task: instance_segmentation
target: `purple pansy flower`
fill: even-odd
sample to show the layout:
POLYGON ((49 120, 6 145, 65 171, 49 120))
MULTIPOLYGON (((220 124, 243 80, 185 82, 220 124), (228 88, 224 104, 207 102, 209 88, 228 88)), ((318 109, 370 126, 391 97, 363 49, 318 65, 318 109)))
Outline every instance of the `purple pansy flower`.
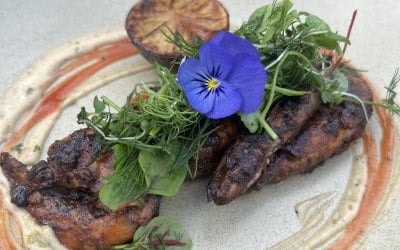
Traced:
POLYGON ((226 117, 238 112, 249 114, 257 110, 263 98, 265 85, 267 81, 267 74, 260 60, 259 54, 254 46, 249 42, 229 32, 220 32, 211 40, 203 44, 199 50, 199 59, 195 58, 187 58, 180 66, 178 72, 178 82, 183 89, 189 103, 194 109, 210 118, 216 119, 226 117))

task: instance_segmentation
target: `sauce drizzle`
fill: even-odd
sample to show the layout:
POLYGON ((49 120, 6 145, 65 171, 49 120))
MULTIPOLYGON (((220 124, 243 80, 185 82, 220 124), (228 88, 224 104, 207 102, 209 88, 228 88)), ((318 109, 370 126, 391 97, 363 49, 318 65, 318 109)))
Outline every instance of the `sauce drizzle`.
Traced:
POLYGON ((8 220, 8 214, 5 210, 4 205, 4 198, 2 193, 0 191, 0 240, 0 249, 7 249, 11 250, 15 249, 15 248, 9 238, 8 233, 7 235, 8 230, 6 229, 7 225, 6 224, 6 220, 8 220))
MULTIPOLYGON (((348 249, 355 244, 364 234, 369 224, 377 213, 385 192, 390 181, 392 169, 394 146, 395 139, 394 134, 393 121, 388 112, 382 108, 376 107, 375 110, 378 116, 381 129, 382 129, 382 138, 380 144, 380 158, 378 163, 375 141, 372 132, 369 130, 365 132, 363 138, 364 146, 364 150, 367 156, 368 175, 368 179, 365 193, 360 205, 360 209, 356 217, 346 226, 345 233, 342 237, 340 237, 332 247, 332 249, 348 249)), ((376 91, 371 82, 364 78, 364 79, 368 84, 373 94, 373 99, 376 103, 381 101, 376 91)))
POLYGON ((60 72, 65 73, 82 64, 95 59, 94 63, 80 70, 62 82, 43 97, 39 104, 29 115, 29 116, 20 127, 13 131, 2 149, 4 151, 9 151, 22 140, 26 133, 37 123, 60 108, 62 101, 78 86, 91 76, 100 70, 112 63, 138 53, 138 51, 127 38, 111 45, 99 50, 93 51, 87 54, 61 69, 60 72))

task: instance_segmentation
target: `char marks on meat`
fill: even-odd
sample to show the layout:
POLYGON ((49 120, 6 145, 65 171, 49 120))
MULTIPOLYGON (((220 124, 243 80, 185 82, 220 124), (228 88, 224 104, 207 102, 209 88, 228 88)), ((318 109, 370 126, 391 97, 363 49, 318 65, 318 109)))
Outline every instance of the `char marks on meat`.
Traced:
MULTIPOLYGON (((237 197, 254 189, 258 189, 266 183, 274 183, 279 182, 293 175, 310 172, 317 166, 334 155, 342 152, 349 146, 351 142, 361 136, 366 124, 366 119, 361 105, 354 102, 347 102, 331 107, 321 104, 315 94, 298 98, 290 99, 276 106, 268 116, 267 121, 278 135, 280 139, 273 141, 266 133, 262 134, 243 135, 228 148, 208 186, 207 193, 208 199, 219 205, 228 203, 237 197)), ((358 96, 364 100, 372 100, 372 94, 366 82, 358 76, 347 76, 349 81, 349 92, 358 96)), ((371 107, 367 106, 367 112, 369 116, 372 111, 371 107)))
POLYGON ((196 174, 195 177, 203 177, 208 176, 213 173, 221 159, 224 153, 227 148, 232 142, 236 137, 240 131, 240 125, 238 120, 232 118, 229 118, 218 121, 216 125, 216 129, 208 136, 198 154, 197 161, 194 158, 189 161, 191 172, 196 174))
POLYGON ((246 135, 241 136, 237 139, 229 146, 219 164, 207 188, 207 194, 208 200, 213 200, 217 204, 226 204, 241 194, 245 193, 255 182, 260 176, 264 166, 269 163, 269 157, 285 143, 290 138, 299 131, 303 125, 314 113, 320 105, 320 101, 319 94, 315 91, 310 91, 310 94, 304 96, 291 98, 275 106, 271 111, 267 118, 267 122, 277 134, 279 138, 276 140, 271 139, 267 133, 246 135))
POLYGON ((135 207, 126 207, 113 211, 105 207, 99 200, 98 193, 102 185, 102 177, 110 175, 112 171, 112 154, 108 153, 100 154, 100 144, 96 140, 93 131, 89 129, 76 131, 62 140, 56 142, 49 148, 47 161, 41 161, 28 170, 27 166, 21 163, 7 153, 1 153, 0 158, 0 163, 4 174, 10 182, 12 202, 19 206, 24 208, 41 224, 51 226, 59 240, 67 247, 71 249, 109 249, 112 245, 121 244, 131 240, 137 227, 146 224, 158 213, 160 197, 151 195, 147 196, 143 205, 135 207))
MULTIPOLYGON (((261 178, 257 179, 256 188, 260 188, 264 183, 276 183, 284 180, 293 175, 310 172, 316 167, 327 159, 346 150, 352 141, 362 136, 367 121, 363 109, 359 104, 352 102, 344 102, 341 104, 329 108, 323 105, 298 134, 291 139, 271 157, 269 164, 265 166, 261 178)), ((348 76, 350 83, 349 88, 349 92, 356 95, 364 100, 372 100, 372 95, 368 86, 362 79, 352 76, 348 76)), ((372 112, 371 106, 366 106, 368 117, 372 112)))

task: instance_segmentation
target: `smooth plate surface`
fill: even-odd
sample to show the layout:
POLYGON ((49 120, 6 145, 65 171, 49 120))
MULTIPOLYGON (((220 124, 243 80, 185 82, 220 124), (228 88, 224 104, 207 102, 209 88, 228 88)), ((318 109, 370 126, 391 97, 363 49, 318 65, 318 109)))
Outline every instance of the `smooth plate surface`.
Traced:
MULTIPOLYGON (((206 202, 205 188, 208 181, 198 181, 186 184, 178 196, 163 201, 161 213, 177 217, 188 229, 193 238, 195 249, 263 249, 289 236, 301 227, 295 215, 294 205, 321 193, 332 191, 336 192, 337 201, 347 182, 351 152, 349 151, 329 161, 310 175, 295 177, 279 185, 267 186, 260 192, 243 197, 228 205, 219 207, 206 202)), ((99 0, 82 0, 78 1, 56 0, 36 0, 32 1, 12 0, 0 0, 0 95, 21 72, 37 58, 48 50, 68 41, 79 35, 112 26, 123 26, 126 14, 136 1, 118 0, 113 1, 99 0)), ((327 21, 331 28, 345 35, 353 10, 358 9, 358 14, 351 38, 352 43, 346 55, 354 65, 366 70, 366 74, 382 94, 384 85, 388 84, 396 68, 400 66, 400 2, 396 1, 357 0, 351 1, 307 0, 309 1, 294 1, 296 9, 312 13, 327 21)), ((370 232, 361 248, 372 249, 400 249, 400 202, 397 198, 387 213, 370 232)), ((270 2, 251 0, 252 1, 221 1, 229 11, 232 25, 237 25, 246 20, 254 9, 270 2)), ((79 126, 75 122, 75 116, 81 105, 90 105, 93 93, 87 99, 80 101, 73 107, 69 108, 60 119, 50 137, 49 142, 57 138, 61 138, 79 126)), ((110 86, 99 90, 98 95, 106 94, 124 101, 124 95, 131 89, 132 83, 151 78, 151 73, 139 74, 124 81, 119 81, 110 86)))

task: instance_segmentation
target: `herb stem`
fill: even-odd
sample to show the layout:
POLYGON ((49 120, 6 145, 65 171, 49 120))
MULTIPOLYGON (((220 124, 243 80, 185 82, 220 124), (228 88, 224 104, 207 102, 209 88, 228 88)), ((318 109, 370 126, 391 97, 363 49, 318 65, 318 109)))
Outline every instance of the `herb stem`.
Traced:
POLYGON ((343 96, 349 97, 352 98, 358 102, 362 107, 365 117, 368 122, 369 118, 368 120, 368 115, 365 105, 366 101, 364 101, 359 97, 356 95, 350 93, 344 92, 335 92, 337 91, 333 92, 333 93, 337 93, 343 96))
POLYGON ((101 98, 105 104, 106 104, 113 108, 118 112, 120 112, 122 109, 110 99, 108 97, 104 96, 101 97, 101 98))
POLYGON ((397 106, 388 104, 384 102, 383 103, 379 103, 371 101, 366 100, 362 100, 364 104, 375 106, 387 109, 389 112, 394 113, 398 115, 400 115, 400 108, 397 106))
MULTIPOLYGON (((289 89, 281 87, 276 86, 275 89, 276 92, 286 96, 301 96, 306 94, 309 92, 296 90, 293 89, 289 89)), ((266 88, 267 90, 271 90, 272 88, 272 86, 271 85, 267 85, 266 88)))
POLYGON ((277 140, 278 139, 278 135, 275 132, 269 125, 265 120, 262 115, 258 117, 259 123, 265 130, 273 140, 277 140))
POLYGON ((87 119, 82 120, 82 122, 84 122, 88 124, 88 125, 94 129, 106 140, 111 141, 128 140, 137 140, 144 136, 145 135, 145 131, 142 131, 142 133, 136 136, 132 137, 125 137, 121 138, 115 137, 109 137, 104 134, 104 132, 89 120, 87 119))
POLYGON ((279 56, 278 58, 269 64, 265 67, 265 70, 267 70, 274 66, 276 64, 285 56, 287 51, 288 51, 288 48, 286 48, 279 56))
MULTIPOLYGON (((286 59, 290 56, 296 56, 302 59, 311 69, 314 67, 307 57, 306 57, 302 54, 298 52, 292 51, 287 51, 285 50, 274 63, 277 61, 279 61, 277 65, 274 73, 272 83, 268 85, 270 86, 268 88, 270 91, 268 100, 260 116, 259 117, 259 123, 268 133, 271 137, 271 138, 275 140, 279 138, 278 137, 271 127, 265 122, 266 116, 272 105, 274 100, 275 92, 278 92, 277 88, 277 81, 278 75, 282 66, 286 59)), ((281 90, 283 89, 278 89, 281 90)))
POLYGON ((307 64, 312 68, 314 67, 307 57, 306 57, 302 54, 298 52, 292 51, 287 51, 280 60, 278 64, 274 73, 273 78, 270 89, 270 93, 267 104, 266 105, 262 113, 261 112, 261 117, 265 120, 266 115, 272 105, 274 98, 275 93, 277 86, 276 86, 278 75, 283 64, 288 57, 289 56, 296 56, 302 59, 307 64))

